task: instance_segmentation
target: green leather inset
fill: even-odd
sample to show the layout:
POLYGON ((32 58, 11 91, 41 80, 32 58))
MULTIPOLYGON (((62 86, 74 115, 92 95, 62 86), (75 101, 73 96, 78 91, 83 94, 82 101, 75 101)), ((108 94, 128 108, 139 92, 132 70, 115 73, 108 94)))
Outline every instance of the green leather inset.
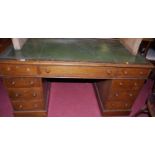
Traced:
POLYGON ((0 55, 0 59, 15 59, 36 60, 46 60, 67 61, 72 61, 93 62, 114 63, 118 63, 141 64, 145 64, 148 62, 143 57, 139 55, 135 56, 131 55, 128 51, 128 50, 123 47, 119 41, 110 39, 76 39, 72 38, 72 39, 63 38, 61 39, 29 39, 21 50, 17 51, 12 48, 11 48, 2 55, 0 55))

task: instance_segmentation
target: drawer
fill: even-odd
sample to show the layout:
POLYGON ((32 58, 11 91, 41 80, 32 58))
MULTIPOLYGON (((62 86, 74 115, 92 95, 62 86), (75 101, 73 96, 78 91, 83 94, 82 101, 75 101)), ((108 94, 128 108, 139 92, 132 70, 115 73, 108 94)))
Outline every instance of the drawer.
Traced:
POLYGON ((14 111, 14 116, 17 117, 46 117, 47 115, 47 110, 37 110, 39 111, 36 110, 34 111, 14 111))
POLYGON ((137 80, 131 79, 126 79, 128 80, 124 79, 126 80, 120 79, 116 80, 112 80, 112 85, 111 83, 112 90, 117 91, 115 90, 127 91, 127 90, 131 91, 131 90, 135 91, 139 91, 142 87, 144 85, 144 81, 146 80, 141 79, 143 80, 139 79, 135 79, 137 80))
POLYGON ((9 97, 14 101, 21 101, 25 100, 23 101, 27 100, 29 101, 34 100, 32 101, 36 100, 43 99, 43 93, 42 88, 8 88, 9 97))
POLYGON ((124 92, 118 91, 111 91, 109 94, 108 99, 107 97, 107 101, 113 101, 128 102, 134 102, 134 101, 136 98, 138 94, 138 92, 136 91, 128 91, 124 92))
POLYGON ((17 102, 19 101, 13 101, 12 103, 14 111, 20 111, 35 110, 44 110, 45 108, 45 106, 42 100, 37 100, 39 101, 23 101, 17 102))
POLYGON ((115 101, 112 101, 104 103, 103 107, 104 107, 105 110, 130 110, 133 104, 133 102, 123 102, 115 101))
POLYGON ((8 75, 15 76, 20 75, 18 76, 23 75, 36 75, 37 73, 37 68, 36 66, 28 65, 10 65, 6 64, 5 66, 4 63, 1 67, 1 71, 3 75, 8 75))
POLYGON ((4 81, 5 85, 9 88, 25 88, 28 87, 26 88, 33 87, 41 87, 42 83, 41 79, 39 78, 5 78, 4 81))
POLYGON ((90 78, 111 78, 116 76, 116 69, 111 67, 92 67, 76 66, 41 66, 39 67, 39 71, 42 77, 43 76, 47 76, 45 77, 49 76, 50 78, 50 76, 55 77, 73 77, 90 78))
POLYGON ((126 78, 124 77, 131 78, 135 78, 133 77, 140 78, 145 78, 149 76, 147 75, 149 75, 151 70, 146 68, 144 69, 140 69, 142 68, 138 69, 140 68, 118 68, 117 71, 117 77, 122 78, 126 78))

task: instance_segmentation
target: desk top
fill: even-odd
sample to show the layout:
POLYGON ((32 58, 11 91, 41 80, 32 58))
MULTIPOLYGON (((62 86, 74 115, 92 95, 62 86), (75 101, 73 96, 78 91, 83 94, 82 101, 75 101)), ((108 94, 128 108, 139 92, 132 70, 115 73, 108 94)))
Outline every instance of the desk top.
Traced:
POLYGON ((57 61, 78 62, 88 62, 103 63, 124 64, 134 64, 147 65, 150 63, 149 62, 145 60, 145 58, 139 55, 135 56, 130 54, 127 49, 124 48, 118 40, 110 39, 76 39, 72 38, 72 39, 67 38, 63 39, 47 39, 43 38, 45 39, 29 39, 21 50, 17 51, 11 46, 4 52, 0 54, 0 60, 8 60, 29 61, 31 60, 36 61, 57 61))

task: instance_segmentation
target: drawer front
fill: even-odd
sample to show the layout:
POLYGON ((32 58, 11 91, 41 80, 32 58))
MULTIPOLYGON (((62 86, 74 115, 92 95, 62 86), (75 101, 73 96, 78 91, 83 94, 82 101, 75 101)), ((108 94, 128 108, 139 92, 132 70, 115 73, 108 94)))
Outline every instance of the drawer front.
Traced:
POLYGON ((24 101, 19 102, 17 101, 18 102, 14 101, 12 102, 13 108, 15 111, 20 111, 35 110, 44 110, 45 108, 45 106, 42 100, 37 100, 39 101, 26 101, 28 102, 24 101))
POLYGON ((123 102, 115 101, 112 101, 104 103, 104 105, 103 105, 105 110, 130 110, 132 106, 133 103, 131 102, 123 102))
POLYGON ((143 69, 139 68, 141 69, 137 68, 118 68, 117 71, 117 77, 122 78, 127 78, 125 77, 130 78, 135 78, 133 77, 140 78, 147 78, 150 73, 151 70, 146 68, 143 69))
POLYGON ((36 110, 34 111, 14 111, 14 116, 17 117, 46 117, 47 115, 47 111, 45 110, 37 110, 39 111, 36 110))
POLYGON ((108 78, 115 77, 116 71, 116 69, 115 68, 107 67, 83 67, 79 66, 81 67, 75 66, 40 66, 39 69, 41 76, 45 76, 60 77, 73 77, 90 78, 108 78))
POLYGON ((1 70, 3 71, 1 71, 3 75, 8 75, 15 76, 20 75, 18 76, 23 75, 28 75, 26 76, 31 75, 36 75, 37 73, 37 68, 36 66, 28 65, 10 65, 6 64, 5 66, 4 63, 1 67, 1 70))
POLYGON ((143 80, 139 79, 136 80, 132 79, 127 80, 125 79, 126 80, 120 79, 116 80, 112 80, 112 85, 111 86, 113 91, 119 90, 122 91, 129 91, 127 90, 131 91, 131 90, 135 91, 139 91, 142 87, 144 85, 144 81, 146 80, 141 79, 143 80))
POLYGON ((21 101, 25 100, 23 101, 27 100, 26 101, 43 99, 43 93, 41 88, 30 88, 32 89, 28 88, 16 88, 18 89, 13 88, 9 88, 8 90, 9 96, 13 101, 21 101))
POLYGON ((9 88, 22 88, 37 87, 41 87, 41 79, 37 78, 5 78, 4 81, 5 85, 9 88))
POLYGON ((128 91, 124 92, 118 91, 111 91, 109 94, 108 99, 107 97, 107 101, 113 101, 128 102, 134 102, 134 101, 136 98, 138 94, 138 92, 136 91, 128 91))

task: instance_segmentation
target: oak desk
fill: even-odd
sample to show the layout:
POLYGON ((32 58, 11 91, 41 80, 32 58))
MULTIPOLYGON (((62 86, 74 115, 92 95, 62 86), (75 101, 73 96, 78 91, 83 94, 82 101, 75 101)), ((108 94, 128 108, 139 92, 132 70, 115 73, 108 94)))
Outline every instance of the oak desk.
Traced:
POLYGON ((29 39, 22 49, 23 50, 15 51, 11 45, 5 52, 0 54, 0 75, 3 79, 4 83, 9 95, 14 111, 15 116, 47 116, 48 96, 48 87, 46 87, 46 82, 42 79, 51 78, 65 78, 88 79, 96 79, 96 82, 94 83, 97 96, 102 109, 103 115, 107 116, 116 115, 127 115, 130 111, 133 103, 140 89, 150 73, 153 67, 153 65, 148 62, 144 58, 139 55, 135 56, 131 55, 117 40, 91 39, 29 39))

